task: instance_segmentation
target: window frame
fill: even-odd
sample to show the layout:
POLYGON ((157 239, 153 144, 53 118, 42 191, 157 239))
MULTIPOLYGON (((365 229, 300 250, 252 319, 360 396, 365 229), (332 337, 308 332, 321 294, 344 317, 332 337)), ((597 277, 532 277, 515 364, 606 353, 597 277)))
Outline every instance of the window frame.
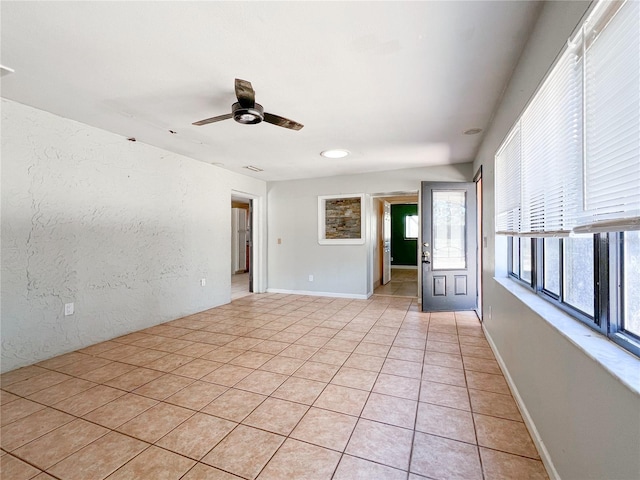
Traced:
POLYGON ((508 276, 583 324, 606 337, 636 356, 640 356, 640 336, 624 329, 623 309, 624 291, 624 232, 593 234, 593 251, 594 273, 593 281, 594 315, 590 315, 564 300, 565 281, 564 274, 565 263, 564 258, 564 238, 558 238, 560 252, 559 257, 559 295, 544 289, 544 271, 545 237, 525 237, 509 236, 507 244, 508 248, 508 276), (532 283, 521 278, 521 259, 520 244, 523 240, 532 242, 532 283), (514 248, 518 249, 520 262, 517 273, 513 271, 513 260, 514 248))
POLYGON ((640 119, 637 109, 624 107, 637 104, 639 83, 637 18, 640 13, 639 2, 608 2, 596 0, 573 33, 497 150, 494 157, 495 219, 495 235, 508 235, 508 277, 640 358, 640 333, 635 322, 637 287, 635 273, 625 276, 625 246, 636 245, 625 241, 625 235, 640 228, 640 178, 637 168, 637 129, 640 119), (558 293, 545 290, 545 239, 574 234, 593 234, 593 259, 589 262, 582 243, 568 250, 566 238, 558 238, 559 254, 553 253, 558 265, 548 264, 548 271, 559 275, 558 293), (531 282, 522 279, 522 238, 533 238, 531 282), (588 266, 589 274, 593 268, 593 315, 566 301, 567 296, 589 311, 587 293, 592 294, 583 270, 588 266), (633 332, 625 329, 625 314, 631 315, 633 332), (562 172, 573 174, 565 183, 546 180, 564 178, 562 172), (549 129, 548 118, 558 122, 555 128, 549 129), (625 294, 633 300, 625 305, 625 294), (602 176, 602 170, 615 173, 602 176), (577 142, 580 151, 573 149, 577 142))
POLYGON ((404 229, 403 234, 404 240, 418 240, 419 236, 419 216, 416 214, 408 214, 404 216, 404 229), (414 237, 407 236, 407 232, 408 218, 411 217, 415 217, 416 219, 417 227, 416 236, 414 237))
POLYGON ((528 288, 535 290, 535 279, 536 263, 535 259, 536 253, 536 245, 532 238, 528 237, 523 237, 509 236, 508 247, 509 254, 508 261, 508 272, 511 278, 516 280, 528 288), (522 253, 520 245, 523 240, 531 242, 531 264, 532 268, 531 275, 531 281, 522 278, 522 253), (518 272, 513 272, 513 249, 515 248, 516 238, 518 241, 518 272))
POLYGON ((606 317, 600 309, 600 305, 605 305, 608 303, 602 301, 600 290, 600 285, 602 285, 602 279, 600 279, 600 269, 597 261, 599 249, 598 245, 600 241, 600 234, 595 234, 593 239, 594 247, 594 276, 592 280, 593 286, 594 308, 594 315, 592 316, 565 300, 565 261, 565 253, 564 238, 558 238, 560 251, 559 258, 559 295, 544 289, 544 266, 543 262, 544 254, 544 238, 537 238, 536 240, 541 257, 536 259, 540 266, 539 270, 541 273, 536 280, 537 286, 537 291, 542 297, 562 310, 593 329, 606 335, 606 330, 601 327, 607 323, 602 321, 606 317))
POLYGON ((635 355, 640 356, 640 336, 624 328, 624 236, 624 232, 618 232, 610 234, 610 246, 609 250, 610 264, 615 264, 616 268, 612 273, 613 280, 609 284, 611 310, 618 313, 609 323, 609 328, 608 337, 614 342, 635 355))

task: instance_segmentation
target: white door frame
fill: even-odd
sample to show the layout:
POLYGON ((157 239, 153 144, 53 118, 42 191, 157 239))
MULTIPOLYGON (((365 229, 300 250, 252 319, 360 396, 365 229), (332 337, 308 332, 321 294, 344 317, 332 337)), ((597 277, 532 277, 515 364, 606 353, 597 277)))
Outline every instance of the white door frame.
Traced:
POLYGON ((382 226, 382 256, 383 260, 381 285, 387 285, 391 280, 391 224, 391 204, 386 200, 382 200, 383 207, 382 226))
MULTIPOLYGON (((375 213, 373 206, 374 198, 391 197, 418 196, 418 215, 420 223, 422 218, 421 211, 421 190, 413 190, 385 192, 368 194, 367 199, 368 214, 367 219, 368 236, 367 263, 367 277, 368 282, 367 289, 367 297, 372 297, 374 289, 374 280, 373 278, 375 257, 374 259, 375 236, 376 234, 370 226, 373 225, 373 216, 375 213)), ((421 229, 420 227, 417 245, 418 270, 420 269, 421 241, 421 229)), ((418 290, 416 294, 420 303, 422 287, 421 275, 418 273, 418 290)))
POLYGON ((245 192, 235 190, 231 190, 229 209, 231 212, 231 199, 234 197, 252 200, 252 226, 251 230, 253 254, 252 263, 251 267, 253 275, 253 293, 266 293, 266 211, 264 203, 264 197, 245 192))

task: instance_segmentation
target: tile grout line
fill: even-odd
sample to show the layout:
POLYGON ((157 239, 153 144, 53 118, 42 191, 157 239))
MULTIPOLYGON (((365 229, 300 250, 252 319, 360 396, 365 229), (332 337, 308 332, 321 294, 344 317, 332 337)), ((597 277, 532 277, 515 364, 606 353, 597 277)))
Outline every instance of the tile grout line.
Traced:
MULTIPOLYGON (((375 321, 368 329, 362 338, 358 342, 357 344, 351 351, 347 352, 343 350, 336 350, 330 347, 325 347, 326 343, 321 346, 317 349, 316 353, 324 348, 328 350, 337 352, 348 353, 347 358, 343 362, 338 365, 322 362, 324 361, 318 361, 318 363, 328 365, 332 365, 337 367, 336 371, 328 381, 324 382, 325 386, 315 399, 320 397, 327 387, 328 385, 332 384, 331 382, 342 368, 346 368, 345 363, 356 353, 355 350, 363 343, 372 343, 370 342, 364 342, 364 339, 371 331, 381 320, 385 321, 383 318, 386 311, 390 309, 391 303, 390 301, 377 317, 375 321)), ((175 405, 168 401, 170 397, 182 391, 197 382, 202 382, 214 384, 216 383, 212 382, 208 382, 201 379, 204 377, 197 378, 189 377, 185 375, 173 374, 172 372, 181 367, 179 366, 169 371, 151 369, 160 373, 159 379, 166 375, 172 375, 179 376, 182 378, 187 378, 191 380, 190 384, 183 387, 172 393, 167 397, 161 400, 156 399, 158 398, 147 397, 141 394, 145 398, 151 398, 158 403, 154 404, 156 405, 151 406, 135 415, 134 418, 144 413, 160 403, 171 405, 175 405)), ((382 372, 382 370, 384 367, 384 362, 391 358, 396 359, 395 357, 390 357, 389 355, 392 348, 399 335, 402 330, 402 325, 405 323, 407 314, 412 311, 411 308, 412 304, 407 307, 404 314, 404 317, 399 327, 396 328, 396 332, 394 338, 392 342, 388 347, 385 357, 378 357, 379 358, 383 358, 383 364, 380 369, 377 371, 375 379, 371 388, 365 391, 368 391, 367 398, 364 403, 359 415, 357 417, 358 421, 363 418, 362 413, 368 401, 371 397, 371 393, 373 393, 373 389, 382 372)), ((247 332, 247 331, 239 335, 236 335, 236 339, 241 338, 253 338, 260 341, 255 345, 246 349, 243 349, 243 353, 255 352, 252 348, 266 341, 271 339, 281 333, 288 328, 301 322, 318 311, 317 308, 314 312, 310 312, 305 316, 298 318, 292 323, 288 326, 280 330, 276 331, 272 336, 265 338, 261 338, 249 337, 249 334, 253 331, 260 328, 265 325, 277 321, 277 319, 272 320, 261 326, 253 328, 247 332)), ((422 358, 420 386, 419 385, 418 399, 416 403, 416 414, 414 418, 414 424, 412 442, 410 455, 409 460, 408 475, 410 471, 411 460, 413 455, 413 445, 415 438, 415 434, 416 430, 415 428, 417 421, 417 408, 420 402, 420 397, 422 389, 422 376, 425 370, 425 360, 427 351, 428 331, 427 329, 427 335, 425 341, 425 345, 422 351, 422 358)), ((56 367, 39 367, 49 371, 59 373, 71 377, 62 381, 57 384, 51 385, 39 390, 36 390, 28 395, 32 395, 39 392, 56 386, 65 381, 72 379, 78 379, 88 381, 78 375, 83 375, 92 371, 84 372, 76 374, 68 374, 52 369, 56 367)), ((350 320, 346 322, 340 320, 340 323, 343 323, 342 327, 337 330, 333 335, 329 337, 328 343, 331 339, 335 339, 336 335, 343 331, 348 332, 355 330, 345 330, 345 328, 353 321, 358 318, 361 313, 365 312, 368 306, 375 302, 369 302, 367 305, 360 309, 358 313, 353 316, 352 315, 350 320)), ((346 304, 339 309, 335 311, 330 315, 323 319, 316 319, 321 323, 318 323, 296 340, 292 342, 287 342, 289 346, 294 345, 305 345, 295 343, 301 338, 311 333, 313 329, 320 327, 323 323, 330 320, 332 316, 336 314, 348 306, 350 304, 346 304)), ((190 416, 161 437, 161 439, 168 435, 177 428, 191 418, 197 413, 201 413, 205 414, 210 415, 202 411, 202 409, 196 409, 189 407, 185 407, 175 404, 177 406, 181 408, 185 408, 193 413, 190 416)), ((134 390, 126 390, 121 388, 115 387, 111 387, 125 392, 117 399, 112 400, 103 405, 101 405, 85 413, 84 415, 87 415, 92 412, 115 401, 124 396, 129 394, 136 395, 141 395, 135 393, 134 394, 134 390)), ((229 324, 231 325, 242 319, 242 315, 238 314, 227 317, 222 317, 217 319, 213 324, 221 324, 227 323, 226 320, 236 319, 229 324)), ((301 402, 297 402, 293 400, 286 400, 303 405, 307 408, 305 412, 293 428, 285 438, 291 438, 290 435, 293 431, 297 427, 304 417, 313 406, 313 404, 309 405, 301 402)), ((37 401, 38 400, 32 400, 26 397, 20 395, 12 394, 20 398, 42 405, 46 408, 50 408, 54 410, 61 411, 66 414, 68 413, 58 409, 54 406, 50 406, 37 401)), ((272 398, 280 400, 285 400, 283 399, 278 399, 277 397, 273 397, 273 393, 280 387, 277 387, 274 391, 267 395, 265 399, 259 404, 248 414, 238 424, 243 424, 241 422, 249 416, 256 409, 266 401, 266 398, 272 398)), ((467 369, 463 366, 463 371, 465 375, 465 386, 467 393, 467 397, 470 403, 470 390, 467 380, 467 369)), ((287 379, 294 378, 293 375, 305 364, 310 361, 313 356, 312 356, 302 362, 304 363, 290 374, 286 375, 287 379)), ((454 313, 454 319, 456 323, 456 333, 459 345, 460 334, 458 328, 459 327, 457 319, 454 313)), ((168 337, 161 334, 146 334, 149 335, 153 335, 167 339, 180 339, 180 337, 168 337)), ((104 426, 86 419, 79 417, 74 414, 70 415, 76 418, 98 425, 104 428, 104 426)), ((345 451, 343 450, 340 455, 340 459, 336 465, 333 475, 335 475, 336 470, 345 454, 345 451)), ((478 449, 477 440, 477 434, 475 426, 475 418, 473 415, 473 409, 471 412, 474 423, 474 433, 476 440, 476 446, 478 449)), ((214 352, 216 350, 224 347, 233 340, 230 340, 227 344, 215 345, 215 348, 210 353, 214 352)), ((504 452, 524 458, 530 458, 528 459, 538 460, 534 458, 521 455, 504 452)), ((152 348, 157 345, 155 344, 150 347, 139 347, 147 350, 155 350, 157 349, 152 348)), ((191 460, 191 458, 181 454, 177 452, 173 452, 167 449, 163 449, 165 450, 182 456, 191 460)), ((96 386, 104 385, 104 383, 88 382, 95 383, 94 387, 91 387, 85 391, 90 390, 96 386)), ((262 371, 258 369, 260 369, 263 364, 255 368, 251 368, 253 372, 262 371)), ((144 441, 143 442, 148 444, 149 446, 154 445, 160 448, 164 448, 155 444, 158 442, 152 443, 144 441)), ((107 427, 108 430, 122 434, 128 436, 130 436, 111 428, 107 427)), ((359 367, 348 367, 361 371, 369 371, 371 370, 366 370, 359 367)), ((165 352, 165 356, 173 354, 176 351, 168 352, 161 350, 156 351, 159 351, 165 352)), ((148 384, 155 380, 149 380, 151 381, 142 384, 136 387, 136 389, 148 384)), ((148 368, 143 365, 147 364, 143 364, 141 365, 133 365, 134 367, 139 368, 148 368)), ((209 327, 205 326, 201 326, 198 330, 193 331, 205 331, 204 329, 209 327)), ((73 361, 59 366, 56 368, 60 368, 65 366, 74 363, 73 361)), ((202 358, 203 355, 208 355, 206 353, 198 357, 192 357, 189 355, 193 360, 197 359, 202 358)), ((345 447, 345 450, 355 430, 354 428, 345 447)), ((31 440, 28 443, 37 439, 51 432, 47 432, 42 435, 31 440)), ((229 388, 233 388, 239 383, 243 380, 239 380, 233 387, 223 386, 229 390, 229 388)), ((480 391, 484 391, 492 393, 499 394, 499 392, 493 392, 490 390, 478 390, 480 391)), ((388 424, 382 421, 378 423, 394 426, 398 426, 393 424, 388 424)), ((97 358, 103 358, 101 357, 97 357, 97 354, 94 355, 90 354, 84 354, 97 358)), ((66 425, 71 422, 67 422, 67 423, 56 428, 51 431, 53 431, 66 425)), ((108 365, 112 363, 116 363, 117 361, 112 360, 107 364, 103 366, 108 365)), ((9 386, 14 383, 18 383, 23 380, 21 380, 5 385, 9 386)), ((349 386, 345 388, 354 388, 358 390, 362 390, 353 386, 349 386)), ((20 458, 9 452, 6 452, 10 455, 16 458, 20 458)), ((78 392, 78 393, 67 398, 82 394, 84 392, 78 392)), ((391 468, 396 468, 385 464, 380 463, 378 464, 387 466, 391 468)), ((332 411, 321 407, 313 407, 325 410, 332 411)), ((234 365, 229 363, 232 359, 222 364, 227 364, 234 365)), ((311 445, 315 445, 315 444, 307 442, 300 440, 301 442, 308 443, 311 445)), ((146 447, 140 454, 147 450, 150 447, 146 447)), ((322 448, 328 448, 329 450, 336 451, 332 449, 327 447, 319 447, 322 448)), ((287 315, 276 315, 281 318, 287 315)), ((366 459, 367 461, 371 461, 375 463, 379 463, 372 460, 366 459)), ((504 418, 506 420, 517 421, 508 418, 504 418)), ((389 325, 380 325, 380 327, 386 327, 389 325)), ((272 356, 272 358, 278 357, 278 354, 272 356)), ((205 454, 205 457, 215 446, 205 454)), ((118 469, 127 464, 128 462, 124 463, 126 464, 121 465, 118 469)), ((220 396, 219 394, 217 398, 216 396, 210 403, 220 396)), ((485 414, 489 416, 494 417, 495 415, 485 414)), ((484 358, 482 357, 477 357, 470 355, 475 358, 484 358)), ((34 377, 28 377, 25 381, 34 377)), ((198 460, 194 460, 198 463, 202 463, 198 460)), ((97 367, 95 370, 102 368, 103 367, 97 367)), ((131 436, 131 438, 136 438, 136 440, 141 440, 134 437, 131 436)), ((490 449, 496 451, 500 451, 502 450, 490 449)), ((64 402, 64 399, 57 403, 64 402)), ((233 430, 229 432, 228 431, 227 435, 231 433, 233 430)), ((480 457, 481 466, 482 468, 482 461, 480 457)), ((398 376, 394 373, 390 375, 398 376)), ((222 441, 226 436, 219 440, 222 441)), ((120 345, 129 345, 124 343, 120 345)), ((405 360, 400 358, 396 360, 405 360)), ((405 378, 402 374, 399 376, 405 378)), ((505 394, 504 396, 508 397, 510 396, 505 394)), ((286 380, 279 385, 281 386, 286 380)), ((495 416, 497 418, 502 418, 502 417, 495 416)), ((22 420, 20 419, 14 420, 16 421, 22 420)), ((294 358, 292 357, 284 357, 287 358, 294 358)), ((218 367, 216 369, 212 370, 213 373, 218 367)), ((254 315, 260 315, 259 314, 251 314, 254 315)), ((263 467, 267 465, 268 461, 263 467)), ((134 333, 140 333, 138 332, 131 332, 134 333)), ((443 438, 449 438, 447 437, 440 437, 443 438)), ((280 447, 275 451, 277 452, 280 447)), ((313 301, 308 303, 314 303, 313 301)), ((212 343, 207 345, 213 345, 212 343)), ((112 348, 118 348, 117 346, 112 348)), ((237 425, 233 429, 237 428, 237 425)), ((88 445, 94 442, 90 442, 88 445)), ((406 348, 411 348, 409 347, 403 347, 406 348)), ((297 378, 302 378, 300 377, 294 377, 297 378)), ((254 428, 259 428, 257 427, 251 427, 254 428)), ((118 376, 113 378, 118 378, 118 376)), ((8 425, 12 423, 11 421, 8 425)), ((376 355, 372 356, 377 357, 376 355)), ((253 318, 257 319, 256 317, 253 318)), ((213 415, 212 416, 217 417, 213 415)))

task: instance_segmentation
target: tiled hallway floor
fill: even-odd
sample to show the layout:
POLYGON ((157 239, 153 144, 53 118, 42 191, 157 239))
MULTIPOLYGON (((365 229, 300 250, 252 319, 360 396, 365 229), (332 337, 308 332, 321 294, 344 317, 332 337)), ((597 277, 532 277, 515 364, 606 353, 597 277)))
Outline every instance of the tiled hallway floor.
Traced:
POLYGON ((273 294, 247 296, 224 306, 143 330, 2 375, 1 419, 2 479, 150 479, 157 480, 318 479, 415 480, 424 479, 546 479, 545 470, 473 312, 421 314, 411 299, 380 297, 365 301, 273 294))
POLYGON ((391 281, 385 285, 381 285, 376 288, 374 292, 375 295, 388 295, 393 296, 416 297, 418 296, 418 271, 415 269, 401 269, 392 267, 391 272, 391 281))
POLYGON ((234 300, 251 294, 249 285, 250 281, 249 277, 249 273, 241 273, 239 274, 233 274, 231 277, 231 299, 234 300))

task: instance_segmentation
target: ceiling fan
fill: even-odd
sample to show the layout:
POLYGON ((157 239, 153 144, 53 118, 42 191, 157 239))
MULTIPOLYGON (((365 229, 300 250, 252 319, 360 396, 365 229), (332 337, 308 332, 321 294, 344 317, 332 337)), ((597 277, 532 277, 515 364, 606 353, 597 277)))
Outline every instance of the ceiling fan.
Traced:
POLYGON ((299 130, 303 128, 302 124, 296 122, 277 115, 271 114, 264 111, 263 107, 255 102, 255 92, 250 82, 245 80, 235 79, 235 91, 238 102, 233 103, 232 108, 232 113, 225 114, 195 122, 192 125, 200 126, 232 118, 237 122, 243 124, 257 124, 263 121, 278 126, 294 130, 299 130))

